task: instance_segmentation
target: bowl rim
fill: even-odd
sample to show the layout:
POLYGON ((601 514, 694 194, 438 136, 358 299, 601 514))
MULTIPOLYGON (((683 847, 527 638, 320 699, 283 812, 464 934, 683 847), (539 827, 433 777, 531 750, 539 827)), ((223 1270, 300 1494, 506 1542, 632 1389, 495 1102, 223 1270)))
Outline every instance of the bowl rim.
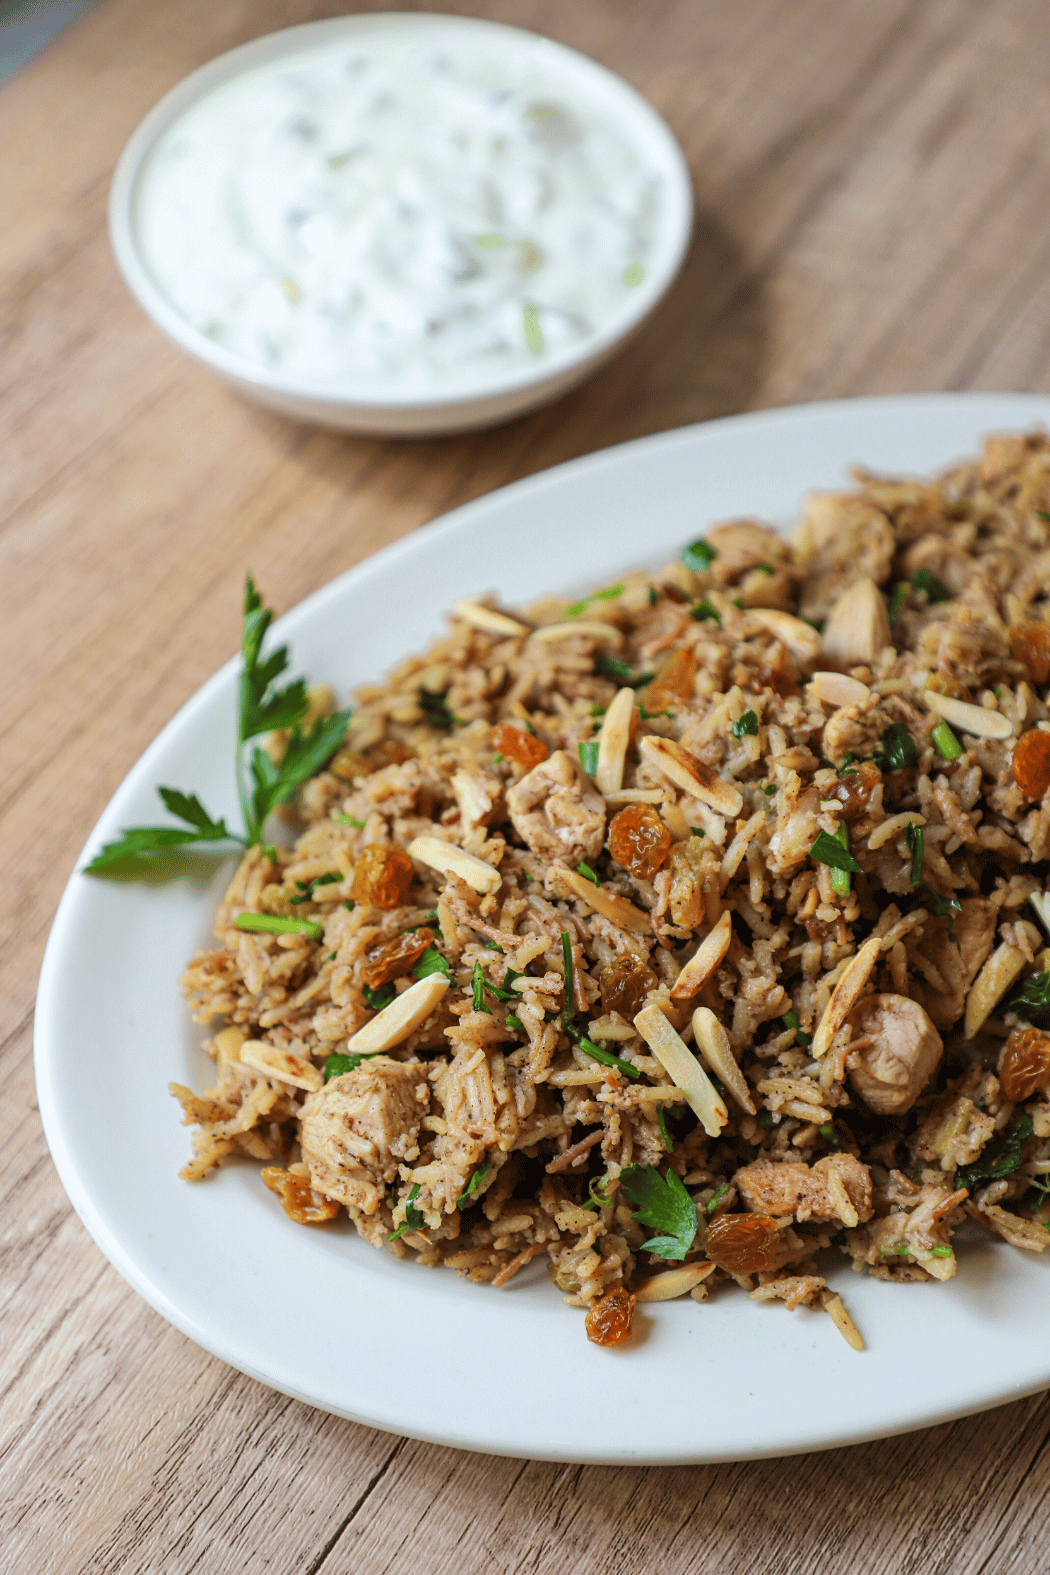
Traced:
POLYGON ((314 21, 267 33, 216 56, 177 82, 140 120, 117 161, 109 190, 107 211, 110 245, 124 282, 140 307, 184 352, 229 381, 276 396, 346 410, 450 412, 534 390, 605 359, 630 338, 670 288, 681 269, 693 235, 694 205, 691 177, 683 151, 666 121, 638 89, 607 67, 567 45, 519 27, 475 17, 414 11, 410 12, 368 12, 314 21), (247 360, 208 339, 179 312, 155 281, 142 254, 136 234, 135 209, 140 182, 154 148, 173 122, 195 102, 247 70, 346 34, 403 30, 465 32, 512 42, 514 48, 550 59, 594 85, 599 94, 621 98, 635 126, 643 127, 645 145, 660 150, 655 166, 667 182, 667 211, 660 257, 637 289, 628 312, 580 346, 570 347, 540 365, 448 390, 388 392, 378 387, 349 391, 345 385, 303 381, 247 360))

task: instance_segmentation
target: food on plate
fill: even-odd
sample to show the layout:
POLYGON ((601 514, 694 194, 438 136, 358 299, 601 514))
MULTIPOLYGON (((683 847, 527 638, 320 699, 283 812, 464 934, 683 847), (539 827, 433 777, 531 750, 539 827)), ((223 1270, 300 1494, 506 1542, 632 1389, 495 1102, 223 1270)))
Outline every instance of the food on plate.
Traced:
MULTIPOLYGON (((264 1178, 293 1220, 317 1225, 345 1210, 366 1241, 499 1287, 539 1257, 599 1345, 623 1342, 640 1303, 739 1287, 756 1300, 825 1309, 851 1345, 863 1342, 828 1281, 827 1248, 884 1281, 948 1280, 956 1271, 955 1234, 968 1222, 1023 1250, 1050 1243, 1050 892, 1050 713, 1050 441, 1039 433, 990 438, 980 456, 931 481, 860 476, 853 491, 812 496, 789 542, 754 520, 720 523, 659 571, 634 570, 574 601, 552 597, 511 613, 481 600, 458 603, 447 634, 328 720, 332 697, 274 688, 285 660, 247 639, 240 741, 278 727, 246 771, 246 850, 215 918, 216 943, 191 960, 182 983, 197 1019, 213 1028, 214 1086, 202 1095, 172 1085, 195 1132, 190 1180, 241 1154, 266 1162, 264 1178), (250 781, 298 817, 293 847, 270 846, 250 781)), ((194 798, 164 790, 192 840, 229 834, 194 798)), ((139 827, 102 854, 103 865, 151 843, 139 827)), ((265 617, 250 589, 248 619, 265 617)))

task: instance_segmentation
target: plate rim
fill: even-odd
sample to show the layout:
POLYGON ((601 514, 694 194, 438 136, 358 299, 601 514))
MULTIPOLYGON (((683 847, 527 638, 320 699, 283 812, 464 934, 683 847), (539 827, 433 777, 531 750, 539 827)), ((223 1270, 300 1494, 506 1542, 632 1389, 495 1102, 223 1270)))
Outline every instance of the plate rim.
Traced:
MULTIPOLYGON (((1022 1384, 987 1383, 962 1403, 904 1410, 896 1422, 865 1429, 846 1424, 789 1442, 781 1440, 726 1452, 678 1446, 661 1452, 592 1447, 566 1449, 494 1436, 461 1436, 453 1426, 406 1425, 397 1405, 383 1415, 372 1406, 366 1414, 332 1404, 252 1361, 234 1339, 218 1338, 192 1314, 172 1301, 140 1268, 86 1188, 65 1145, 52 1080, 55 1059, 53 1018, 60 981, 60 958, 73 917, 76 883, 84 859, 111 831, 118 804, 149 771, 151 763, 239 667, 239 655, 225 663, 184 702, 129 769, 96 821, 65 887, 50 930, 39 977, 34 1028, 34 1067, 40 1116, 51 1157, 72 1206, 97 1246, 130 1286, 167 1321, 220 1360, 280 1393, 363 1425, 449 1447, 507 1456, 588 1463, 661 1465, 771 1458, 862 1443, 953 1420, 1045 1390, 1050 1384, 1050 1357, 1022 1384)), ((571 476, 585 476, 624 462, 641 449, 648 453, 690 444, 707 435, 716 442, 721 431, 771 424, 783 428, 799 421, 891 412, 904 418, 911 409, 930 411, 936 406, 988 411, 979 418, 982 431, 994 430, 994 412, 998 406, 1016 422, 1021 411, 1050 425, 1050 395, 967 392, 929 393, 821 401, 753 411, 646 436, 562 462, 469 501, 398 539, 325 583, 274 621, 273 634, 278 641, 293 638, 296 625, 324 616, 325 604, 413 555, 421 539, 442 542, 504 500, 540 494, 571 476)))

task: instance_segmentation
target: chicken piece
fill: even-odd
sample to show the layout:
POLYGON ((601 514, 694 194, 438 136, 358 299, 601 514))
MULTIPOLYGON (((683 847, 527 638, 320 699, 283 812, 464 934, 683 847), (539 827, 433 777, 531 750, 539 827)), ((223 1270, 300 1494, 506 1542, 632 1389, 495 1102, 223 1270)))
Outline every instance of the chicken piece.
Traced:
POLYGON ((396 1179, 399 1162, 409 1162, 418 1155, 418 1135, 422 1118, 429 1108, 430 1096, 426 1065, 416 1060, 401 1062, 379 1055, 357 1068, 334 1079, 304 1102, 301 1119, 301 1150, 315 1190, 367 1215, 376 1213, 388 1185, 396 1179))
POLYGON ((825 623, 822 638, 823 651, 829 658, 846 666, 862 663, 870 664, 884 647, 891 643, 890 626, 885 602, 877 586, 871 579, 864 577, 854 581, 835 602, 825 623))
POLYGON ((473 767, 459 769, 452 775, 450 784, 459 807, 461 823, 464 829, 472 829, 479 825, 491 826, 501 818, 503 786, 501 780, 493 774, 473 767))
POLYGON ((807 573, 799 610, 800 617, 819 621, 824 620, 844 591, 862 576, 880 585, 888 580, 896 545, 894 530, 884 512, 866 500, 850 494, 821 493, 807 497, 805 518, 796 526, 793 536, 796 560, 807 573))
POLYGON ((994 1117, 978 1109, 972 1098, 962 1094, 945 1094, 933 1107, 930 1113, 922 1122, 909 1144, 916 1158, 929 1164, 936 1163, 945 1171, 973 1162, 995 1132, 994 1117))
POLYGON ((710 575, 717 585, 726 586, 733 584, 748 570, 762 563, 774 570, 790 563, 791 555, 787 542, 774 530, 756 521, 744 519, 713 526, 705 539, 716 555, 710 566, 710 575))
POLYGON ((508 811, 515 829, 533 852, 546 859, 558 859, 573 868, 581 861, 592 861, 600 855, 605 835, 605 801, 567 753, 559 750, 530 771, 507 794, 508 811))
POLYGON ((741 1168, 732 1180, 749 1211, 775 1218, 792 1216, 801 1222, 811 1218, 820 1221, 840 1220, 852 1227, 871 1218, 873 1211, 873 1188, 868 1166, 844 1153, 825 1157, 811 1167, 802 1163, 782 1163, 760 1160, 741 1168), (848 1217, 851 1208, 856 1217, 848 1217))
POLYGON ((960 914, 928 920, 924 929, 922 950, 949 987, 947 994, 928 988, 926 1010, 939 1030, 948 1030, 963 1016, 967 995, 976 975, 991 952, 999 912, 989 899, 982 897, 962 898, 960 914))
POLYGON ((820 827, 820 791, 813 785, 800 792, 799 778, 793 776, 788 786, 778 795, 776 826, 769 840, 766 853, 766 862, 769 872, 776 876, 792 874, 806 862, 820 827))
POLYGON ((902 1114, 911 1108, 938 1065, 943 1049, 941 1038, 925 1010, 909 997, 893 994, 875 994, 863 998, 850 1012, 849 1021, 856 1036, 867 1036, 872 1042, 849 1058, 850 1076, 855 1092, 876 1113, 887 1115, 902 1114))

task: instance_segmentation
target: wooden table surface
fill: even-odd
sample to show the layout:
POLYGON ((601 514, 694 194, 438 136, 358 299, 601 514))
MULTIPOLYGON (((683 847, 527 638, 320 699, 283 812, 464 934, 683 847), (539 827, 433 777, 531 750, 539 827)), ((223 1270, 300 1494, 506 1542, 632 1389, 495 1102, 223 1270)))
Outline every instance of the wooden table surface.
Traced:
POLYGON ((279 608, 454 504, 570 456, 657 430, 752 407, 859 393, 958 388, 1050 389, 1050 40, 1044 0, 645 0, 494 0, 455 8, 548 32, 625 74, 665 113, 690 157, 700 211, 694 248, 678 286, 643 337, 596 379, 552 408, 483 435, 409 444, 346 438, 291 424, 244 406, 170 348, 130 301, 112 264, 103 227, 107 184, 121 146, 145 110, 188 70, 262 31, 342 10, 297 0, 105 0, 0 90, 0 624, 3 902, 0 928, 0 1569, 25 1575, 189 1571, 323 1575, 472 1571, 589 1575, 662 1571, 789 1575, 821 1570, 1004 1575, 1050 1564, 1050 1404, 1045 1396, 905 1438, 791 1460, 677 1469, 584 1468, 480 1457, 371 1432, 278 1396, 199 1351, 136 1297, 97 1251, 69 1206, 49 1159, 35 1106, 30 1049, 36 976, 53 911, 87 832, 127 769, 177 708, 235 648, 238 592, 247 564, 279 608))

